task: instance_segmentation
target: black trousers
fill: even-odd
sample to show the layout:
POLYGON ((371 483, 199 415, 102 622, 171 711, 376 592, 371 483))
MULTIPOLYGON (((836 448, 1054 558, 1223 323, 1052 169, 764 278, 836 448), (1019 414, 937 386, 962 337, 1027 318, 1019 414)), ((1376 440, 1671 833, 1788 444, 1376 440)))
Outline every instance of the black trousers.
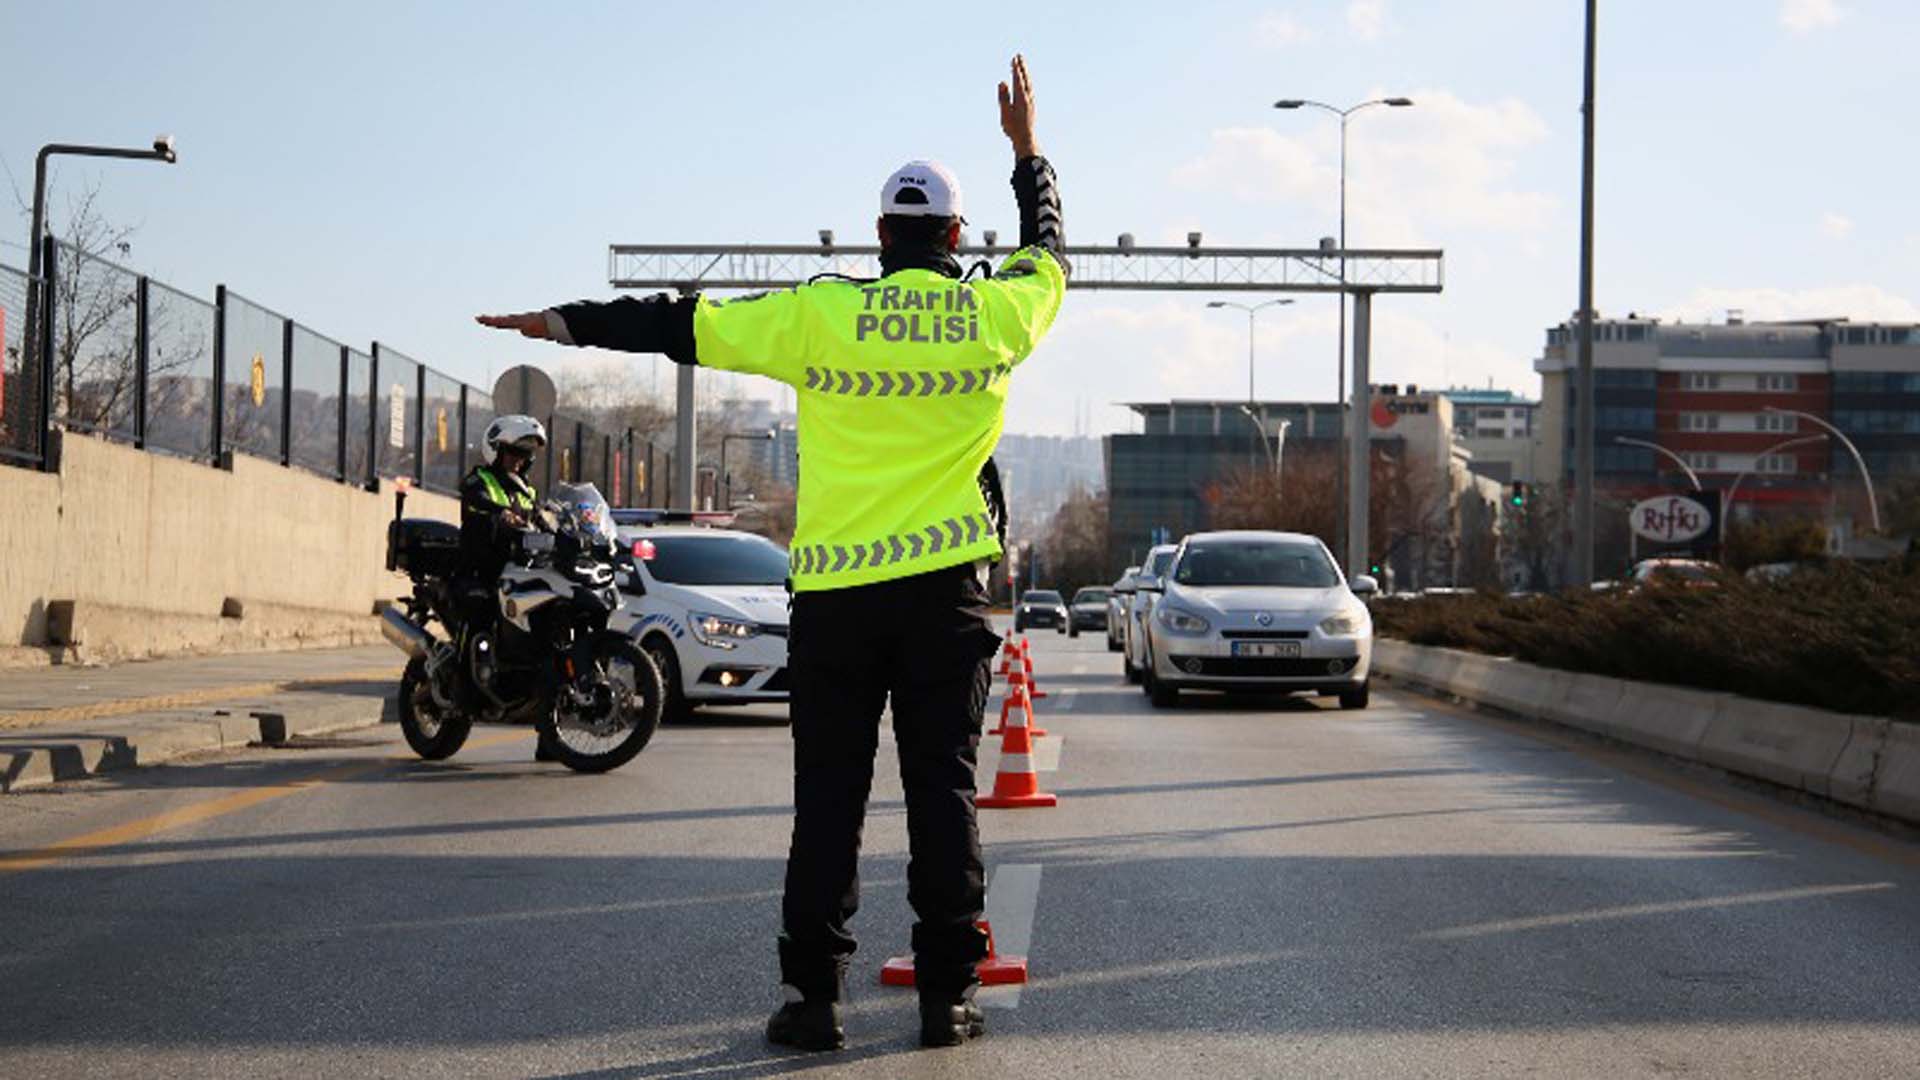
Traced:
POLYGON ((978 984, 973 965, 985 955, 986 938, 975 926, 984 906, 984 876, 975 811, 975 770, 992 657, 999 644, 988 619, 988 598, 978 570, 969 565, 873 585, 795 595, 790 642, 791 711, 795 758, 795 819, 786 873, 780 953, 782 980, 811 998, 843 995, 847 966, 857 944, 848 926, 859 905, 858 858, 882 712, 891 701, 909 831, 908 897, 917 917, 912 942, 921 994, 958 995, 978 984))

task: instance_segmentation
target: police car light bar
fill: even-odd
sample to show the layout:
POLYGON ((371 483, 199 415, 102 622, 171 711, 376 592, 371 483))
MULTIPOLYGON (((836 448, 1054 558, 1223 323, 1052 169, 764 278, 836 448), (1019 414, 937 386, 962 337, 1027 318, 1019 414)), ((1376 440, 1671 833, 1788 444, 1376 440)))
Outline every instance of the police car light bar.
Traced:
POLYGON ((616 525, 627 527, 647 527, 661 525, 674 525, 695 524, 719 527, 730 527, 735 523, 736 515, 729 511, 697 511, 658 509, 620 508, 612 510, 612 518, 616 525))

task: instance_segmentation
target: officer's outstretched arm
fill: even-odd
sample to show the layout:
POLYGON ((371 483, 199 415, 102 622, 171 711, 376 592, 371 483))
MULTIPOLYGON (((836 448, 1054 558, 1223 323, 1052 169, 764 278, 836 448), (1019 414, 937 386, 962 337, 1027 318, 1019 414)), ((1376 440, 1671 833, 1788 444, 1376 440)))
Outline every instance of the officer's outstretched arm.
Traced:
POLYGON ((814 317, 795 289, 719 300, 699 296, 679 297, 664 293, 644 298, 623 297, 609 302, 580 301, 532 313, 477 317, 481 324, 567 345, 599 347, 623 351, 664 354, 675 362, 764 375, 792 383, 803 370, 815 337, 812 325, 814 317))

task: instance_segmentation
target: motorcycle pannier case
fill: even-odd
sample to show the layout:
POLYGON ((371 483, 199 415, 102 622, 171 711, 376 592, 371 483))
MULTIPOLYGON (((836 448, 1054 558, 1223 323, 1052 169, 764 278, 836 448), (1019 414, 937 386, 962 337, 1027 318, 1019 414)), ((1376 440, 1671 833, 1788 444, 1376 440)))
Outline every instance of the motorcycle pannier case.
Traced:
POLYGON ((387 569, 418 576, 450 576, 458 569, 460 549, 460 528, 456 525, 432 519, 407 518, 392 521, 388 528, 387 569))

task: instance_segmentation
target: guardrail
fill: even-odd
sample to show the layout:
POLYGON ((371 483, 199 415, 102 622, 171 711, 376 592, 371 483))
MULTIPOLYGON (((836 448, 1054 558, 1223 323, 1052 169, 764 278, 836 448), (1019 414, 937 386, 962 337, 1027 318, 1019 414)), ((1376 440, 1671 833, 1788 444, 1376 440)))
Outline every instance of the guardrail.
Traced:
MULTIPOLYGON (((426 489, 455 493, 496 410, 490 396, 379 342, 361 351, 220 285, 211 303, 49 238, 43 253, 45 288, 29 290, 26 273, 0 265, 0 327, 4 332, 4 359, 0 359, 0 464, 57 470, 58 431, 81 432, 220 467, 242 453, 370 489, 380 477, 405 477, 426 489), (24 311, 31 293, 40 299, 38 318, 24 311)), ((591 480, 615 505, 664 506, 670 500, 671 454, 629 430, 611 433, 563 412, 544 417, 552 440, 537 485, 591 480)))
POLYGON ((1523 717, 1541 719, 1760 780, 1914 824, 1920 824, 1920 725, 1747 698, 1736 695, 1552 669, 1505 658, 1381 639, 1375 641, 1374 668, 1389 677, 1523 717))

